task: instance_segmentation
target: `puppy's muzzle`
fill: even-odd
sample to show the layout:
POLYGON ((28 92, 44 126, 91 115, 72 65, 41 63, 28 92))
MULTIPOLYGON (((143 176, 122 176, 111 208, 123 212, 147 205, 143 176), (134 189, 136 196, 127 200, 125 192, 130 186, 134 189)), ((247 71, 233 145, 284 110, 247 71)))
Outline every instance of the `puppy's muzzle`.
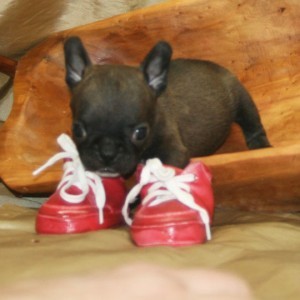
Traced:
POLYGON ((118 154, 118 148, 116 144, 113 140, 106 138, 104 139, 103 139, 101 143, 98 147, 99 154, 102 161, 107 165, 113 162, 116 158, 118 154))

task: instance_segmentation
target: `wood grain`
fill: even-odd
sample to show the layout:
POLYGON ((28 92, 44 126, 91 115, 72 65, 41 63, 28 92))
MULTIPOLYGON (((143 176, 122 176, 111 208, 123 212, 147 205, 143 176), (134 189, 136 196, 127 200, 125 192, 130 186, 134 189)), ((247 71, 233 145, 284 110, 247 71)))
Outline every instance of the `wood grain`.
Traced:
POLYGON ((244 209, 275 210, 299 210, 300 192, 296 182, 299 178, 300 110, 300 2, 296 0, 239 1, 235 0, 188 0, 168 2, 55 34, 33 49, 19 61, 14 83, 15 100, 12 113, 0 132, 0 177, 11 189, 21 193, 52 192, 61 176, 60 166, 55 166, 37 178, 32 177, 31 172, 59 150, 56 144, 56 137, 63 132, 70 133, 71 116, 69 106, 69 93, 64 81, 64 63, 62 45, 67 36, 80 35, 94 63, 100 64, 113 63, 136 65, 141 61, 151 47, 159 40, 167 40, 173 45, 174 57, 182 57, 206 59, 214 61, 230 69, 241 79, 252 95, 257 105, 270 140, 275 148, 258 151, 247 151, 241 132, 237 126, 233 126, 231 134, 216 155, 204 159, 212 168, 214 173, 217 204, 223 207, 239 207, 244 209), (277 190, 272 189, 275 179, 277 190))
POLYGON ((279 211, 291 212, 300 210, 300 144, 288 146, 272 148, 228 154, 213 155, 213 156, 201 158, 210 168, 213 175, 213 184, 215 196, 218 206, 222 208, 237 208, 254 211, 266 211, 270 212, 279 211))

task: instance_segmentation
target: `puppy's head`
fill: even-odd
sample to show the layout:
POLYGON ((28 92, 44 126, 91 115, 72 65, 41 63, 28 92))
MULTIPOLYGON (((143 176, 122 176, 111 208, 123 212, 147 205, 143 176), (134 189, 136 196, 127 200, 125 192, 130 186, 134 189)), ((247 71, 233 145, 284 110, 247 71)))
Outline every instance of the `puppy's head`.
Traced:
POLYGON ((172 49, 166 42, 159 42, 147 55, 140 68, 118 65, 93 65, 79 37, 71 37, 65 43, 64 47, 66 70, 66 81, 71 91, 71 106, 73 118, 73 138, 76 144, 82 161, 86 169, 97 172, 103 176, 128 176, 132 174, 140 160, 142 154, 153 138, 156 113, 156 100, 159 94, 166 88, 168 67, 171 59, 172 49))

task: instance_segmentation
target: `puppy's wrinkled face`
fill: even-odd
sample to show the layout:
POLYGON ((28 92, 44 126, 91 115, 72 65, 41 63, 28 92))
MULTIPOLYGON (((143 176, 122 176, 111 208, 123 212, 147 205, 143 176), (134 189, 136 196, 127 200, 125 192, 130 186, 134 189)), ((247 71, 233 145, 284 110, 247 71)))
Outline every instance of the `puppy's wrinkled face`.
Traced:
POLYGON ((71 106, 73 114, 73 136, 74 140, 77 145, 81 158, 85 166, 89 170, 98 172, 103 176, 131 175, 139 161, 141 153, 148 143, 151 136, 151 129, 153 125, 154 117, 155 103, 154 94, 144 82, 143 74, 138 69, 122 66, 104 65, 106 66, 92 66, 86 70, 83 81, 73 89, 72 94, 71 106))
POLYGON ((71 37, 65 42, 64 47, 66 70, 66 81, 71 91, 71 106, 73 117, 73 137, 76 144, 82 161, 86 169, 97 172, 102 176, 128 176, 133 173, 142 156, 143 152, 151 142, 156 115, 156 105, 157 97, 166 88, 167 73, 172 51, 171 47, 165 42, 158 43, 148 54, 142 64, 140 69, 128 66, 116 65, 93 65, 79 37, 71 37))

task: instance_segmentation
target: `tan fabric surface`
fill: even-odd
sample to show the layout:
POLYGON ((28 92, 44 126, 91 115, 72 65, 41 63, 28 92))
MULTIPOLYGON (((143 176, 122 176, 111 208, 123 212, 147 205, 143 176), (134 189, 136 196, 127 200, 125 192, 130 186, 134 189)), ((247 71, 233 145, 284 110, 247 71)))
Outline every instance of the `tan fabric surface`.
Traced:
POLYGON ((36 210, 5 204, 0 207, 0 286, 26 279, 54 277, 109 269, 118 265, 134 262, 149 262, 155 264, 175 266, 179 268, 188 267, 211 267, 232 272, 242 277, 249 283, 258 299, 299 299, 300 291, 299 281, 300 275, 300 215, 294 214, 271 215, 229 211, 217 211, 215 217, 215 224, 213 228, 213 240, 208 244, 178 248, 165 247, 137 248, 131 241, 127 227, 82 234, 54 236, 44 235, 36 235, 34 231, 34 225, 36 210))

